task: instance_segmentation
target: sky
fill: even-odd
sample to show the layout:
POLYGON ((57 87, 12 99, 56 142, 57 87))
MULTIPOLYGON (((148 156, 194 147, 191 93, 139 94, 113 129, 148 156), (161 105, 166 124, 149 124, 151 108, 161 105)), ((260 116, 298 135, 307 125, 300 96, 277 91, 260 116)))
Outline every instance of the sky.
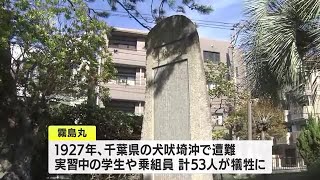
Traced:
MULTIPOLYGON (((207 15, 202 15, 195 11, 187 10, 185 15, 193 21, 198 24, 199 24, 198 31, 200 37, 205 38, 221 40, 230 41, 232 32, 231 28, 232 24, 238 23, 239 21, 244 19, 243 11, 244 7, 243 0, 197 0, 201 4, 210 5, 214 10, 211 14, 207 15)), ((134 29, 147 30, 143 27, 137 22, 133 19, 128 16, 123 9, 119 6, 116 12, 110 12, 110 16, 107 18, 105 20, 107 24, 113 27, 117 27, 134 29)), ((146 1, 138 5, 138 11, 146 17, 151 16, 151 12, 150 8, 151 0, 144 0, 146 1)), ((110 10, 110 6, 108 4, 105 0, 98 0, 90 5, 93 9, 104 10, 110 10)), ((160 0, 154 0, 154 5, 156 8, 160 0)), ((172 15, 176 13, 168 11, 166 15, 172 15)), ((148 24, 149 26, 153 26, 153 24, 148 24)), ((140 20, 144 22, 141 18, 140 20)))

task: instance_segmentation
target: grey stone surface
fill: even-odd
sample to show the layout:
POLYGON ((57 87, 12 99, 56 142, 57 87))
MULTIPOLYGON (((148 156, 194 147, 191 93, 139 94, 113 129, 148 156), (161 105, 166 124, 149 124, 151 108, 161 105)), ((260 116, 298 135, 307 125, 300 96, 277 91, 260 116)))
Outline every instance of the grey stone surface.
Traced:
MULTIPOLYGON (((189 100, 188 93, 180 93, 180 89, 184 89, 185 91, 189 91, 188 84, 188 64, 187 60, 179 62, 160 67, 154 69, 155 73, 155 78, 157 78, 158 74, 166 73, 166 68, 171 68, 168 66, 174 66, 174 69, 172 71, 168 80, 166 80, 165 85, 161 91, 154 99, 154 140, 181 140, 190 139, 190 133, 189 110, 189 100), (175 129, 180 131, 173 131, 170 129, 175 129), (176 99, 180 99, 177 101, 176 99)), ((169 76, 169 74, 166 75, 169 76)))
MULTIPOLYGON (((142 132, 142 140, 211 140, 211 131, 209 99, 206 84, 203 62, 199 42, 199 37, 195 25, 187 18, 181 15, 177 15, 166 18, 155 26, 148 34, 146 43, 147 51, 147 64, 146 68, 147 82, 145 111, 142 132)), ((171 175, 145 175, 143 179, 152 180, 208 180, 212 179, 212 175, 208 174, 194 174, 190 175, 184 174, 173 174, 171 175)))

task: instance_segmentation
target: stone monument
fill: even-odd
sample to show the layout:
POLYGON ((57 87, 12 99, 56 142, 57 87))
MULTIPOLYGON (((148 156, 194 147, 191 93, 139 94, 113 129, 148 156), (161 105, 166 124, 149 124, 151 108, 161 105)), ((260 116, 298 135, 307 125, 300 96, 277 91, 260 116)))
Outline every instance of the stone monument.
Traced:
MULTIPOLYGON (((211 140, 211 130, 209 98, 207 90, 204 68, 204 63, 202 59, 198 35, 195 24, 183 15, 176 15, 167 18, 158 23, 149 33, 146 40, 147 56, 147 65, 146 69, 147 83, 145 110, 142 132, 142 140, 211 140)), ((169 175, 162 174, 144 175, 144 180, 208 180, 212 179, 212 175, 208 174, 173 174, 169 175)))

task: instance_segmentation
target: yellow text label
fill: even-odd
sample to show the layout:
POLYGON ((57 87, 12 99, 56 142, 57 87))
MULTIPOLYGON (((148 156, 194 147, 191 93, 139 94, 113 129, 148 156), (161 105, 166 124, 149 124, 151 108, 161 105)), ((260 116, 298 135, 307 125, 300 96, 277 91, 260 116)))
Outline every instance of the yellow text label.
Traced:
POLYGON ((96 140, 96 128, 95 126, 83 125, 53 125, 48 127, 48 140, 51 141, 56 141, 65 140, 63 141, 72 140, 78 141, 89 140, 96 140))

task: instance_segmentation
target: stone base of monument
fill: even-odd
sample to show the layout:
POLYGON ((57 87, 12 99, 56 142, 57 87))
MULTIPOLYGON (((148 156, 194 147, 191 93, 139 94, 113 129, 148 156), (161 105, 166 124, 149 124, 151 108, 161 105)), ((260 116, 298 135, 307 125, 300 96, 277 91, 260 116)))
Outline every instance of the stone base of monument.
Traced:
MULTIPOLYGON (((142 140, 211 140, 211 134, 212 126, 210 120, 210 109, 203 62, 200 48, 199 39, 195 24, 185 16, 179 15, 166 18, 156 25, 149 33, 146 40, 147 54, 147 63, 146 70, 147 80, 146 99, 142 135, 142 140)), ((144 175, 144 180, 208 180, 212 179, 212 174, 155 174, 151 175, 144 175)))

